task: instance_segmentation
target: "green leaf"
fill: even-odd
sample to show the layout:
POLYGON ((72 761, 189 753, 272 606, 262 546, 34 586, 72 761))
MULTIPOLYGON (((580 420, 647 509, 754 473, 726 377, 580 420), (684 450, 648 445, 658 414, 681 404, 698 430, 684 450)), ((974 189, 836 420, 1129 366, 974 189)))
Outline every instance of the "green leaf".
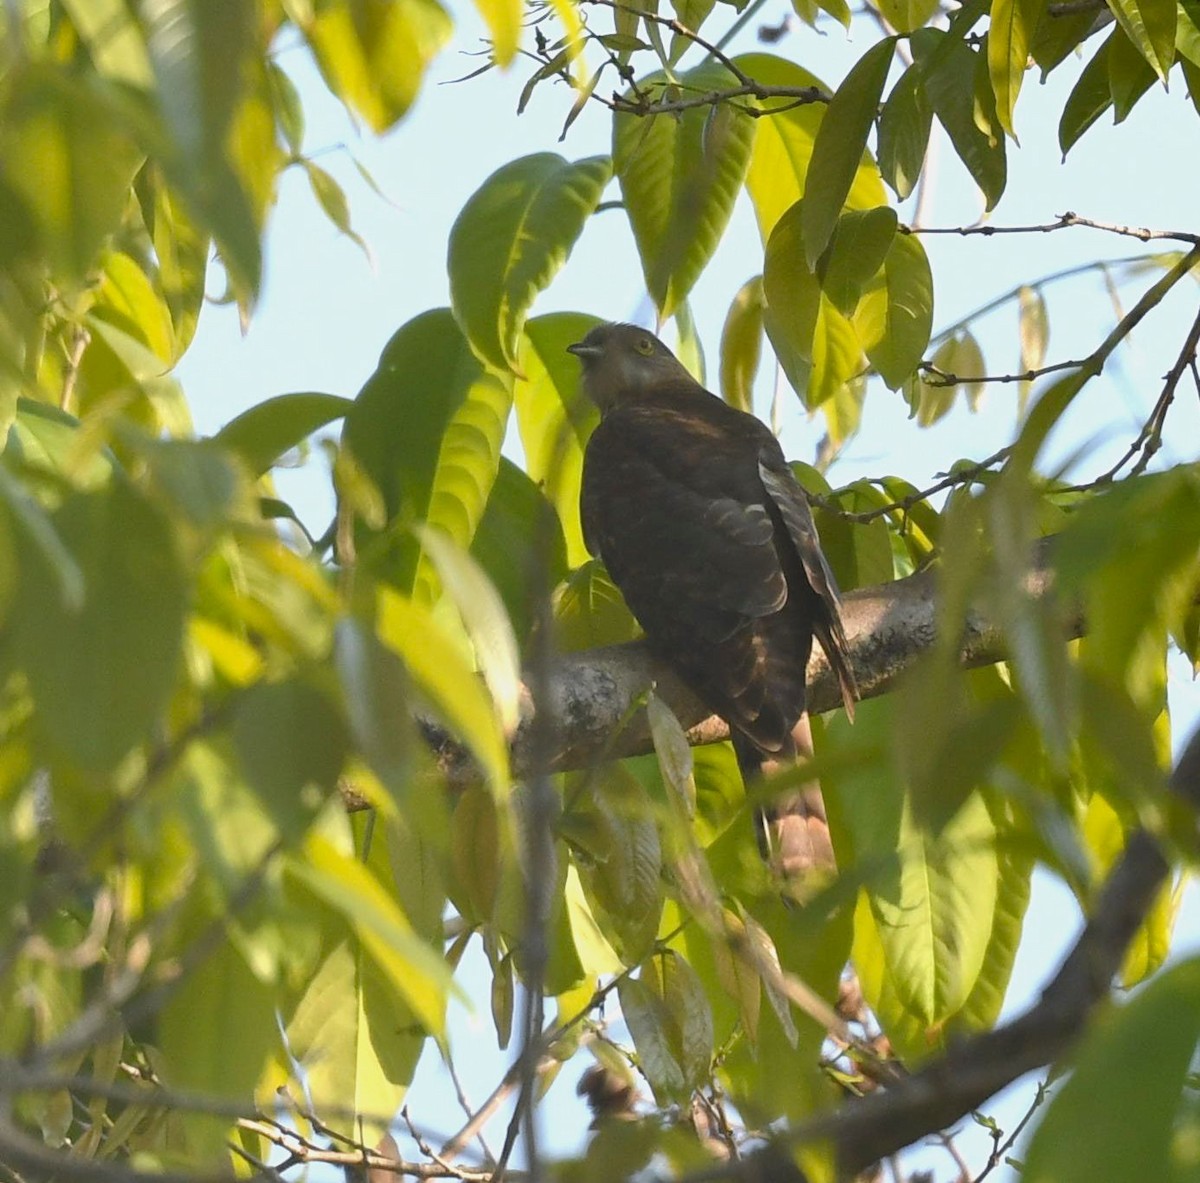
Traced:
POLYGON ((879 104, 895 50, 894 38, 885 38, 870 49, 857 61, 831 99, 817 135, 808 172, 802 225, 805 256, 809 267, 813 269, 829 243, 849 194, 866 148, 867 140, 878 113, 879 104))
POLYGON ((15 550, 10 550, 19 540, 37 552, 39 561, 55 579, 54 600, 70 612, 79 612, 84 602, 86 587, 83 571, 54 526, 47 511, 27 491, 23 484, 12 477, 4 466, 0 465, 0 501, 6 509, 5 553, 12 563, 5 573, 4 586, 6 600, 11 596, 16 586, 15 574, 18 569, 15 550))
POLYGON ((929 363, 941 376, 937 382, 926 381, 922 373, 918 373, 905 387, 905 395, 910 407, 910 418, 915 417, 921 427, 928 427, 940 420, 953 406, 960 384, 966 387, 967 399, 974 410, 984 386, 973 379, 985 376, 985 364, 981 349, 974 337, 968 330, 960 329, 939 344, 929 363))
POLYGON ((882 267, 864 295, 854 316, 854 326, 870 360, 891 390, 897 390, 913 374, 929 342, 933 315, 933 280, 927 256, 921 242, 915 235, 897 234, 892 239, 882 267))
POLYGON ((618 987, 622 1011, 633 1037, 640 1067, 650 1083, 659 1105, 686 1099, 690 1092, 707 1081, 712 1053, 712 1018, 703 987, 691 966, 674 950, 666 950, 651 957, 644 965, 640 979, 622 979, 618 987))
POLYGON ((1041 81, 1045 81, 1049 73, 1065 60, 1073 55, 1090 33, 1096 20, 1096 12, 1088 9, 1066 12, 1055 11, 1052 5, 1046 5, 1041 14, 1030 49, 1030 54, 1041 70, 1041 81))
MULTIPOLYGON (((712 255, 726 227, 747 168, 754 134, 754 120, 731 104, 644 117, 619 112, 614 120, 613 163, 641 260, 648 290, 662 319, 670 317, 687 294, 712 255)), ((724 67, 709 63, 681 75, 677 84, 660 72, 638 81, 638 91, 663 100, 731 88, 737 81, 724 67)))
MULTIPOLYGON (((231 943, 225 941, 181 978, 158 1017, 158 1042, 165 1063, 164 1078, 172 1088, 199 1096, 251 1105, 260 1074, 280 1042, 272 992, 257 979, 231 943)), ((226 1143, 232 1119, 191 1113, 184 1120, 195 1162, 227 1163, 226 1143)))
POLYGON ((475 5, 487 26, 491 40, 493 60, 502 67, 510 65, 518 50, 523 16, 523 7, 520 0, 475 0, 475 5))
POLYGON ((1105 40, 1081 72, 1064 105, 1058 128, 1058 142, 1064 157, 1087 130, 1112 104, 1111 91, 1108 74, 1108 59, 1113 39, 1120 30, 1116 30, 1105 40))
POLYGON ((411 719, 412 711, 411 692, 406 672, 398 657, 383 646, 371 630, 356 619, 344 618, 337 622, 335 631, 334 662, 343 692, 347 718, 359 750, 398 803, 406 803, 412 784, 410 776, 415 740, 411 719))
POLYGON ((77 283, 87 276, 105 239, 118 228, 141 157, 102 83, 94 77, 32 66, 10 77, 0 136, 0 179, 31 214, 38 242, 59 282, 77 283))
POLYGON ((900 33, 908 33, 923 26, 940 9, 937 0, 876 0, 876 6, 890 26, 900 33))
POLYGON ((169 440, 149 439, 127 431, 121 433, 125 443, 145 461, 150 484, 164 506, 169 507, 199 530, 210 532, 222 529, 247 501, 243 473, 226 453, 206 440, 169 440))
POLYGON ((1001 132, 987 124, 981 111, 977 111, 976 72, 983 60, 960 39, 940 30, 925 28, 913 33, 911 43, 915 61, 921 72, 926 92, 939 121, 946 131, 956 152, 985 196, 987 209, 992 210, 1004 190, 1007 176, 1005 139, 1001 132))
POLYGON ((1043 6, 1042 0, 994 0, 991 8, 988 38, 988 67, 1000 124, 1009 135, 1016 139, 1013 120, 1013 112, 1028 64, 1030 47, 1043 6))
POLYGON ((1110 38, 1110 47, 1107 61, 1110 92, 1112 97, 1115 123, 1122 122, 1139 100, 1155 82, 1156 76, 1154 71, 1128 37, 1119 28, 1114 30, 1110 38))
POLYGON ((801 241, 803 199, 780 219, 768 243, 764 261, 763 284, 766 306, 764 321, 767 333, 786 376, 810 410, 835 397, 863 367, 863 353, 851 322, 822 294, 817 277, 807 266, 801 241))
POLYGON ((155 288, 150 277, 139 263, 122 251, 110 251, 106 258, 99 282, 98 298, 91 311, 97 318, 114 324, 128 334, 137 338, 167 367, 180 353, 175 343, 170 310, 155 288))
POLYGON ((566 653, 629 641, 640 632, 620 593, 599 561, 590 560, 571 573, 569 580, 557 591, 554 608, 557 643, 566 653))
POLYGON ((352 241, 370 258, 370 251, 366 242, 352 227, 349 206, 344 190, 332 175, 309 160, 305 159, 299 162, 306 173, 313 193, 326 216, 338 231, 352 241))
POLYGON ((723 328, 720 346, 720 392, 727 403, 743 411, 752 411, 753 385, 761 358, 765 303, 762 276, 756 276, 741 287, 730 306, 723 328))
POLYGON ((912 64, 904 73, 894 87, 881 111, 878 129, 879 168, 883 178, 901 200, 906 199, 914 189, 922 170, 928 145, 933 113, 931 104, 924 88, 919 68, 912 64))
POLYGON ((606 157, 593 157, 572 163, 553 153, 539 153, 510 162, 493 173, 466 203, 451 229, 448 255, 451 301, 456 318, 478 356, 499 370, 517 369, 517 352, 524 319, 534 299, 559 270, 596 207, 611 176, 611 161, 606 157))
POLYGON ((285 454, 302 443, 314 432, 346 415, 353 405, 351 400, 335 395, 316 392, 299 392, 275 396, 253 406, 222 427, 214 438, 216 442, 238 454, 248 465, 255 476, 263 475, 285 454))
POLYGON ((332 1129, 350 1138, 366 1137, 373 1145, 378 1116, 397 1112, 425 1045, 425 1034, 413 1021, 413 1016, 404 999, 354 935, 349 934, 333 943, 299 996, 287 1024, 288 1048, 302 1067, 313 1110, 332 1129), (364 1115, 365 1132, 356 1119, 344 1112, 364 1115))
POLYGON ((1167 74, 1174 61, 1178 6, 1175 0, 1111 0, 1108 6, 1122 29, 1160 79, 1165 82, 1167 74))
POLYGON ((432 528, 417 526, 422 547, 436 569, 443 588, 457 609, 473 649, 477 665, 486 683, 504 734, 511 734, 519 723, 522 686, 518 646, 503 601, 479 563, 444 534, 432 528))
POLYGON ((895 211, 887 206, 864 211, 848 211, 839 218, 827 252, 822 257, 816 269, 822 291, 839 311, 848 316, 853 315, 867 286, 883 265, 893 241, 898 221, 895 211))
POLYGON ((386 891, 377 878, 360 861, 336 848, 327 837, 310 832, 302 851, 285 857, 288 873, 345 918, 366 952, 389 983, 411 1007, 417 1020, 432 1034, 439 1036, 444 1032, 446 1002, 451 985, 451 972, 442 958, 415 933, 394 898, 386 891))
POLYGON ((336 785, 348 754, 348 734, 344 720, 322 692, 298 680, 253 686, 236 700, 232 724, 232 737, 241 770, 286 838, 298 839, 336 785))
POLYGON ((492 922, 501 876, 501 853, 500 822, 494 798, 480 788, 472 787, 464 791, 456 804, 450 823, 450 875, 451 896, 460 913, 474 924, 486 924, 492 922))
POLYGON ((230 153, 230 135, 251 74, 249 63, 256 42, 253 10, 232 0, 148 0, 143 9, 147 45, 156 80, 159 104, 172 137, 173 155, 166 163, 174 180, 215 233, 226 269, 245 304, 252 303, 261 279, 262 260, 258 221, 246 180, 239 176, 230 153))
MULTIPOLYGON (((836 795, 836 816, 843 819, 847 832, 837 848, 851 850, 855 864, 866 873, 852 960, 858 969, 867 1000, 903 1055, 922 1059, 941 1042, 943 1028, 966 1004, 983 968, 997 902, 998 872, 994 823, 982 797, 972 793, 937 833, 918 825, 908 794, 896 791, 893 770, 874 763, 822 779, 827 792, 836 795)), ((884 741, 892 725, 892 704, 874 700, 860 704, 855 726, 854 742, 884 741)))
POLYGON ((177 676, 188 597, 187 585, 170 528, 158 510, 124 482, 115 482, 105 490, 70 495, 52 517, 53 527, 83 573, 84 597, 78 608, 62 602, 62 570, 48 563, 42 550, 22 546, 19 591, 13 625, 17 649, 37 707, 37 725, 52 751, 90 772, 108 773, 134 745, 149 738, 164 713, 177 676))
POLYGON ((377 133, 385 132, 405 115, 417 97, 426 68, 451 37, 452 19, 437 0, 404 0, 403 4, 382 0, 347 0, 343 3, 315 6, 299 24, 328 88, 377 133))
MULTIPOLYGON (((383 498, 388 519, 405 523, 426 522, 441 528, 462 545, 469 545, 482 516, 496 475, 511 397, 507 384, 486 370, 471 351, 448 308, 423 313, 400 328, 385 347, 378 368, 359 393, 346 417, 342 440, 383 498)), ((422 570, 416 536, 407 534, 391 539, 384 566, 399 589, 429 588, 430 570, 426 559, 422 570)))
POLYGON ((122 0, 63 0, 63 6, 82 41, 86 44, 92 66, 105 77, 148 92, 153 83, 153 76, 145 44, 137 20, 122 0))
POLYGON ((403 659, 417 687, 424 693, 443 720, 472 750, 497 794, 506 794, 509 782, 507 745, 491 700, 468 661, 429 608, 415 601, 407 599, 385 586, 379 588, 377 611, 377 629, 381 641, 403 659))
POLYGON ((1188 1073, 1200 1033, 1200 960, 1192 957, 1163 972, 1132 999, 1091 1030, 1076 1055, 1072 1074, 1059 1089, 1030 1143, 1021 1177, 1031 1183, 1081 1183, 1102 1178, 1108 1183, 1138 1183, 1146 1179, 1173 1180, 1193 1176, 1196 1123, 1194 1092, 1188 1085, 1188 1073))
MULTIPOLYGON (((781 216, 805 193, 813 146, 826 111, 825 104, 817 102, 795 106, 792 100, 770 99, 757 104, 771 116, 757 118, 753 148, 745 185, 753 203, 762 241, 766 243, 781 216)), ((827 88, 813 74, 778 56, 758 53, 739 56, 736 61, 740 69, 767 86, 811 87, 818 94, 827 94, 827 88)), ((886 195, 877 169, 869 156, 862 156, 844 205, 854 210, 886 204, 886 195)))
POLYGON ((513 390, 516 415, 529 477, 538 484, 557 511, 566 542, 568 564, 574 568, 588 559, 579 516, 579 498, 584 446, 599 417, 597 410, 581 391, 578 361, 566 352, 567 346, 580 340, 599 320, 578 313, 552 313, 526 322, 526 338, 518 358, 523 378, 518 379, 513 390))
POLYGON ((501 595, 518 640, 523 642, 530 636, 539 598, 546 588, 553 588, 565 577, 568 567, 564 533, 558 518, 539 486, 525 471, 503 457, 485 511, 471 544, 471 553, 479 562, 501 595))

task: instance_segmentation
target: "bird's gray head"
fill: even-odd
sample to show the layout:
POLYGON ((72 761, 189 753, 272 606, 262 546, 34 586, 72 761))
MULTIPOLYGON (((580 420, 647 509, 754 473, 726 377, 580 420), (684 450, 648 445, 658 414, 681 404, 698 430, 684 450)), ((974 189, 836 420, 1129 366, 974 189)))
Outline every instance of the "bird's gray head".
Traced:
POLYGON ((567 347, 568 351, 579 357, 582 364, 584 391, 603 413, 623 403, 651 395, 660 384, 678 381, 693 381, 687 370, 661 340, 649 331, 631 324, 607 323, 595 327, 580 341, 567 347))

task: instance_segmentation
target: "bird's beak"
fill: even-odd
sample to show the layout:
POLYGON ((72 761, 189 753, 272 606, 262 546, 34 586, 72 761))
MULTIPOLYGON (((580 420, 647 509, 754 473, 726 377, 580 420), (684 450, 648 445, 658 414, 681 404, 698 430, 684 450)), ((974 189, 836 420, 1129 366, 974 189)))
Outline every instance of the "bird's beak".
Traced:
POLYGON ((566 351, 584 360, 590 359, 599 356, 602 350, 600 346, 595 344, 590 344, 585 341, 580 341, 567 346, 566 351))

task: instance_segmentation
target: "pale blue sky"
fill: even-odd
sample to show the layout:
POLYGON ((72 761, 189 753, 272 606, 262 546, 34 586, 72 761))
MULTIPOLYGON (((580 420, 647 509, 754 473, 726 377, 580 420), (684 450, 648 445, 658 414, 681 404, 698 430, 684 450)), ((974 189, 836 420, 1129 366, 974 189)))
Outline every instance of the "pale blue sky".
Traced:
MULTIPOLYGON (((244 339, 230 308, 207 307, 195 343, 178 369, 200 432, 206 435, 255 402, 286 391, 319 390, 352 396, 370 373, 389 334, 414 314, 449 301, 444 259, 449 228, 468 196, 500 164, 527 152, 555 150, 573 159, 609 151, 610 115, 593 102, 560 145, 556 141, 571 95, 561 86, 541 86, 521 118, 515 105, 532 63, 448 86, 478 65, 479 27, 471 12, 457 3, 455 43, 435 63, 416 109, 382 141, 358 132, 323 90, 303 49, 284 49, 278 61, 302 90, 308 122, 305 150, 346 185, 355 228, 372 246, 374 266, 324 219, 299 169, 285 177, 267 246, 266 280, 261 305, 244 339), (392 204, 373 194, 354 168, 350 151, 368 168, 392 204)), ((1056 144, 1057 115, 1080 67, 1070 62, 1043 88, 1031 74, 1016 112, 1022 147, 1009 149, 1009 188, 991 219, 998 224, 1046 222, 1068 209, 1099 220, 1195 230, 1200 126, 1176 74, 1170 94, 1154 89, 1119 129, 1098 125, 1061 164, 1056 144)), ((1195 311, 1198 290, 1189 280, 1117 355, 1111 375, 1088 388, 1054 438, 1053 454, 1066 457, 1086 443, 1098 443, 1074 472, 1080 480, 1100 472, 1137 433, 1195 311)), ((921 486, 958 458, 988 456, 1012 436, 1015 388, 992 387, 979 414, 957 410, 929 431, 909 420, 901 397, 878 386, 868 395, 864 430, 829 474, 836 485, 863 475, 898 474, 921 486)), ((1080 229, 1030 237, 926 239, 935 274, 935 327, 950 323, 1014 284, 1093 259, 1138 253, 1140 243, 1080 229)), ((538 301, 535 312, 572 308, 612 319, 645 318, 647 305, 627 223, 618 211, 593 218, 563 272, 538 301)), ((713 374, 720 330, 730 299, 762 259, 753 217, 743 199, 724 243, 693 294, 693 309, 713 374)), ((1062 886, 1041 875, 1030 910, 1009 1006, 1029 1002, 1077 930, 1077 910, 1062 886)), ((1096 279, 1049 288, 1051 361, 1089 353, 1114 322, 1112 300, 1096 279)), ((460 1013, 452 1027, 469 1093, 479 1102, 501 1076, 509 1058, 496 1052, 485 1000, 477 1014, 460 1013)), ((865 25, 853 43, 832 24, 823 34, 801 29, 775 47, 833 85, 876 33, 865 25)), ((944 139, 938 142, 930 225, 976 222, 982 203, 944 139)), ((280 489, 315 533, 325 528, 331 506, 324 460, 318 454, 305 470, 280 475, 280 489)), ((573 1079, 557 1083, 543 1133, 552 1152, 577 1151, 588 1120, 572 1091, 573 1079)), ((1200 402, 1185 381, 1168 425, 1163 460, 1194 459, 1200 449, 1200 402)), ((415 1115, 447 1133, 461 1122, 451 1091, 428 1064, 412 1097, 415 1115)), ((992 373, 1016 368, 1016 312, 1006 309, 978 326, 992 373)), ((1182 661, 1173 662, 1171 692, 1177 744, 1200 716, 1200 693, 1182 661)), ((809 459, 821 428, 807 423, 798 401, 784 404, 784 442, 790 456, 809 459)), ((1181 922, 1177 950, 1200 946, 1200 909, 1191 895, 1181 922)), ((989 1108, 1003 1124, 1014 1123, 1023 1111, 1019 1099, 989 1108)), ((953 1176, 950 1160, 939 1150, 921 1159, 943 1179, 953 1176)), ((963 1143, 976 1167, 988 1141, 970 1132, 963 1143)), ((763 9, 762 22, 777 23, 787 6, 777 1, 763 9)), ((755 21, 734 49, 753 50, 755 21)), ((1127 308, 1146 281, 1123 288, 1127 308)))

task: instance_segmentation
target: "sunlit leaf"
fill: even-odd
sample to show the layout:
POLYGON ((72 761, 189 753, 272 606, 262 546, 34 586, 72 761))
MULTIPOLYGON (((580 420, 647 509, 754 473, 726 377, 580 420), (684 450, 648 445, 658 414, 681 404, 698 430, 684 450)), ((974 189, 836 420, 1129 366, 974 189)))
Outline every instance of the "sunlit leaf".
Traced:
POLYGON ((956 152, 985 196, 987 209, 992 209, 1005 189, 1007 178, 1006 148, 1002 129, 986 127, 977 115, 975 76, 981 60, 962 40, 940 30, 924 28, 915 32, 911 39, 913 54, 934 112, 947 133, 956 152))
MULTIPOLYGON (((763 110, 776 112, 768 118, 757 118, 752 154, 745 185, 753 203, 761 237, 765 244, 782 214, 804 195, 813 146, 827 106, 820 101, 796 106, 792 100, 774 99, 761 102, 763 110)), ((738 56, 738 66, 765 85, 810 88, 817 94, 829 93, 820 80, 799 66, 775 55, 757 53, 738 56)), ((844 203, 850 209, 870 208, 886 204, 886 195, 877 169, 869 156, 863 155, 844 203)))
POLYGON ((384 132, 405 115, 417 96, 427 67, 449 39, 452 29, 451 18, 437 0, 348 0, 344 3, 320 5, 300 25, 328 87, 376 132, 384 132))
POLYGON ((1108 7, 1125 33, 1160 78, 1164 80, 1174 60, 1178 5, 1172 0, 1112 0, 1108 7))
POLYGON ((726 401, 740 410, 748 411, 752 409, 753 385, 761 357, 765 306, 761 276, 756 276, 740 288, 729 308, 723 328, 720 346, 720 391, 726 401))
POLYGON ((514 404, 529 477, 538 483, 557 510, 567 544, 567 561, 573 568, 587 560, 579 516, 579 496, 584 445, 598 418, 598 411, 581 392, 579 361, 566 352, 566 346, 579 341, 598 321, 594 317, 573 313, 553 313, 530 320, 525 327, 526 339, 518 356, 522 377, 514 386, 514 404))
MULTIPOLYGON (((462 545, 469 545, 482 516, 500 463, 500 448, 510 407, 510 388, 476 359, 448 309, 437 309, 422 314, 400 328, 385 347, 378 368, 360 392, 346 417, 342 440, 382 495, 387 518, 437 525, 462 545)), ((392 538, 385 566, 396 585, 405 591, 427 582, 433 571, 419 568, 419 549, 414 535, 392 538)))
POLYGON ((519 340, 525 317, 537 293, 545 287, 560 268, 597 205, 612 173, 608 157, 593 157, 572 163, 553 153, 539 153, 514 160, 493 173, 471 197, 456 220, 450 234, 448 261, 452 307, 456 318, 477 354, 499 370, 516 369, 519 340))
POLYGON ((877 116, 880 99, 895 50, 895 42, 886 37, 860 57, 831 99, 817 134, 808 171, 802 226, 805 257, 810 268, 814 268, 832 237, 838 219, 850 193, 866 147, 868 136, 877 116))
MULTIPOLYGON (((613 163, 639 252, 648 289, 662 319, 670 316, 685 298, 714 251, 728 221, 747 168, 754 131, 754 120, 731 105, 722 104, 707 108, 692 108, 679 115, 667 112, 646 118, 619 112, 614 121, 613 163)), ((677 84, 659 73, 638 81, 639 91, 667 101, 731 87, 737 80, 723 67, 710 63, 681 75, 677 84)))
POLYGON ((999 121, 1006 132, 1015 139, 1013 112, 1029 61, 1029 50, 1042 7, 1040 0, 995 0, 991 8, 988 41, 988 65, 999 121))
POLYGON ((446 1000, 450 986, 450 970, 440 956, 415 934, 399 906, 367 868, 355 858, 340 851, 323 835, 310 834, 302 851, 287 857, 287 871, 310 891, 346 918, 367 954, 409 1005, 427 1031, 440 1035, 444 1029, 446 1000))
POLYGON ((475 0, 476 5, 487 26, 491 39, 493 59, 501 66, 509 66, 518 49, 524 10, 519 0, 475 0))
POLYGON ((898 221, 895 211, 887 207, 879 207, 871 210, 846 212, 839 218, 828 249, 819 261, 816 270, 822 290, 838 310, 848 316, 853 315, 865 290, 888 258, 898 221))
POLYGON ((854 326, 870 360, 891 390, 897 389, 910 377, 923 356, 929 342, 933 313, 933 281, 927 255, 916 235, 897 234, 892 239, 881 269, 864 295, 854 316, 854 326))
POLYGON ((214 438, 216 442, 238 453, 255 475, 263 474, 288 452, 297 447, 314 432, 346 415, 352 405, 351 400, 339 396, 316 392, 300 392, 275 396, 253 406, 222 427, 214 438))
POLYGON ((37 724, 51 751, 92 772, 107 772, 137 743, 149 738, 164 711, 177 674, 187 607, 187 586, 170 527, 161 512, 123 482, 115 482, 105 490, 70 495, 52 517, 53 527, 78 565, 85 586, 82 604, 76 608, 62 602, 60 572, 48 564, 43 551, 23 545, 14 639, 38 709, 37 724))

